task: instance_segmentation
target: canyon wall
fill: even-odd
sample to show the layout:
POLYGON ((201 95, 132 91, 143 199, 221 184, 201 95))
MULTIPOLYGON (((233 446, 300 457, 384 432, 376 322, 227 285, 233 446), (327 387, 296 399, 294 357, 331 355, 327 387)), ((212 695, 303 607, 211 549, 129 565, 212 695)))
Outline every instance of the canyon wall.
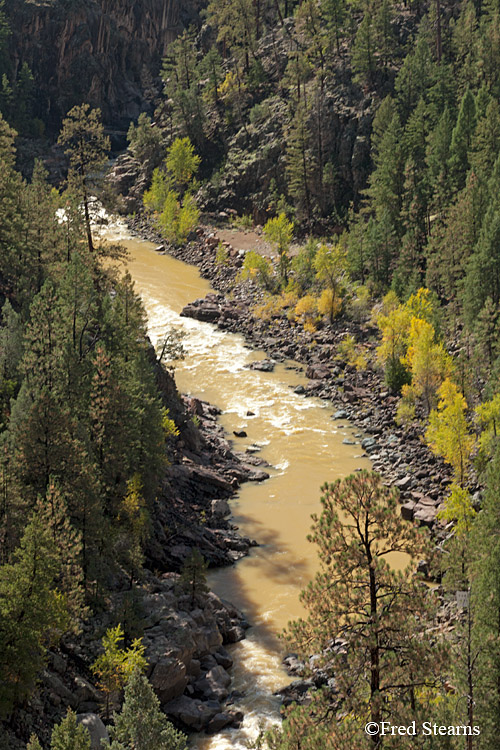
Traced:
POLYGON ((15 70, 27 61, 34 75, 36 84, 36 114, 54 129, 58 128, 61 118, 74 104, 85 102, 100 107, 107 125, 122 131, 148 104, 157 86, 162 57, 168 44, 186 27, 198 21, 200 9, 207 3, 198 0, 8 0, 6 5, 11 31, 10 47, 15 70))

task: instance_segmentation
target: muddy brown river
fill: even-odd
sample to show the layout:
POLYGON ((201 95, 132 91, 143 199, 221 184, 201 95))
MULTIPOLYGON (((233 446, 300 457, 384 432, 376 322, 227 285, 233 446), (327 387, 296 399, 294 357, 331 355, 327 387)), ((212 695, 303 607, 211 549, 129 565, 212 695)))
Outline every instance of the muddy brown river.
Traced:
POLYGON ((234 661, 232 689, 244 694, 236 703, 246 715, 241 729, 230 729, 212 737, 192 736, 191 746, 200 750, 242 750, 257 734, 260 723, 277 721, 279 702, 271 693, 291 681, 281 666, 282 648, 276 636, 289 621, 304 614, 298 595, 316 570, 316 548, 305 539, 311 524, 310 515, 320 509, 319 490, 321 483, 351 474, 358 467, 370 468, 369 460, 361 457, 360 437, 356 429, 332 419, 333 406, 318 399, 295 394, 292 388, 307 382, 304 374, 292 363, 277 366, 272 374, 244 369, 251 360, 264 359, 264 353, 247 348, 241 336, 221 332, 212 325, 179 317, 179 313, 186 304, 210 291, 210 284, 200 277, 197 269, 167 256, 156 254, 153 244, 130 238, 125 228, 115 225, 113 233, 130 251, 129 269, 146 308, 153 343, 170 326, 182 328, 187 334, 185 341, 186 358, 176 366, 176 382, 181 392, 209 401, 222 409, 221 422, 230 435, 233 430, 245 430, 249 437, 235 440, 235 448, 242 450, 251 445, 260 447, 260 455, 271 464, 271 478, 265 483, 244 485, 232 503, 233 516, 242 533, 256 539, 260 545, 235 566, 212 572, 208 582, 216 592, 243 610, 252 627, 247 633, 247 639, 230 648, 234 661), (345 437, 356 441, 355 445, 342 444, 345 437))

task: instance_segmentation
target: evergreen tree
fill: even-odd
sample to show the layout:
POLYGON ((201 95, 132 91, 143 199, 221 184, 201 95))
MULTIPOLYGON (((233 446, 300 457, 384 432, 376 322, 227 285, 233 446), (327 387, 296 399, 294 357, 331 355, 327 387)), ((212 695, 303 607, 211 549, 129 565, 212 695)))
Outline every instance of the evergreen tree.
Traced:
POLYGON ((429 183, 432 205, 435 210, 442 214, 445 205, 449 202, 451 191, 449 168, 452 126, 452 119, 449 110, 446 106, 434 130, 428 136, 426 159, 428 167, 429 183))
POLYGON ((499 501, 500 479, 500 462, 497 448, 488 470, 486 488, 481 509, 473 528, 471 542, 471 551, 473 583, 472 597, 476 615, 473 626, 473 637, 478 653, 478 682, 474 697, 476 704, 475 718, 481 727, 481 748, 492 750, 497 746, 500 727, 500 546, 498 538, 498 530, 500 526, 500 505, 499 501))
POLYGON ((460 190, 465 186, 467 174, 470 165, 469 158, 469 152, 472 146, 475 131, 477 122, 475 99, 473 94, 470 89, 467 89, 462 99, 456 124, 452 132, 449 166, 453 184, 456 190, 460 190))
POLYGON ((496 100, 490 99, 485 113, 478 121, 477 126, 471 146, 470 162, 475 172, 480 176, 486 179, 490 177, 495 162, 500 149, 500 106, 496 100))
POLYGON ((114 727, 110 728, 111 742, 108 750, 186 750, 186 737, 180 732, 176 731, 161 711, 159 701, 147 679, 139 670, 133 670, 125 688, 125 698, 121 711, 114 716, 114 727))
POLYGON ((382 1, 375 15, 374 23, 376 34, 376 46, 385 71, 393 57, 394 49, 396 45, 396 41, 394 35, 392 26, 393 20, 393 8, 391 0, 382 0, 382 1))
POLYGON ((478 76, 478 53, 477 20, 476 11, 473 0, 463 0, 460 15, 456 22, 453 29, 452 42, 453 58, 455 69, 455 74, 459 82, 459 93, 463 92, 469 87, 476 87, 478 76))
POLYGON ((202 555, 198 549, 193 548, 190 554, 186 559, 182 568, 180 579, 180 586, 182 590, 189 594, 191 607, 194 607, 198 597, 202 596, 208 592, 208 588, 206 584, 206 570, 208 566, 202 555))
POLYGON ((432 82, 434 69, 428 42, 424 34, 420 33, 418 37, 413 50, 408 53, 398 74, 395 83, 396 99, 401 121, 403 125, 421 98, 427 101, 427 93, 432 82))
POLYGON ((77 722, 76 714, 69 708, 66 716, 61 723, 55 726, 52 732, 50 750, 91 750, 91 739, 87 728, 77 722))
POLYGON ((4 715, 9 713, 14 703, 27 696, 33 689, 36 677, 44 662, 45 646, 55 642, 67 627, 68 621, 64 599, 56 591, 55 580, 57 568, 55 559, 53 542, 41 519, 35 515, 26 526, 21 543, 14 556, 13 561, 0 567, 0 713, 4 715))
POLYGON ((95 189, 98 176, 105 165, 110 145, 109 138, 104 133, 100 110, 91 108, 87 103, 72 108, 63 122, 58 142, 64 149, 69 158, 70 168, 69 178, 70 182, 83 204, 87 240, 89 252, 94 252, 90 213, 91 190, 95 189))
POLYGON ((402 133, 399 116, 395 113, 383 135, 381 136, 374 159, 374 169, 369 178, 369 186, 365 193, 369 199, 370 207, 374 212, 377 218, 385 217, 390 223, 390 227, 398 231, 404 186, 403 177, 403 165, 402 133))
POLYGON ((286 135, 286 170, 289 194, 293 198, 297 217, 311 226, 314 208, 312 193, 312 184, 313 178, 312 173, 315 167, 314 161, 311 157, 310 146, 310 132, 308 124, 308 110, 304 101, 299 101, 292 121, 286 135))
POLYGON ((365 83, 369 86, 373 85, 376 68, 376 60, 375 56, 376 42, 376 32, 374 26, 374 19, 371 12, 367 10, 364 14, 361 22, 358 28, 352 51, 352 66, 355 73, 355 80, 360 83, 365 83))
POLYGON ((432 595, 414 576, 415 560, 430 553, 425 536, 400 518, 396 493, 382 486, 379 475, 362 472, 323 487, 321 517, 313 516, 313 532, 309 539, 319 546, 320 571, 301 596, 310 617, 290 624, 286 637, 287 644, 300 653, 320 653, 327 648, 322 661, 328 674, 334 674, 337 697, 343 707, 338 720, 327 689, 309 707, 292 712, 288 721, 296 726, 308 743, 313 736, 314 716, 322 715, 322 735, 338 739, 319 742, 319 746, 337 748, 343 730, 358 741, 357 747, 374 746, 371 739, 363 737, 362 729, 367 718, 379 725, 382 718, 418 715, 415 685, 437 684, 441 649, 422 634, 421 623, 431 616, 435 606, 432 595), (394 550, 405 551, 412 561, 404 571, 397 573, 386 562, 386 555, 394 550))
POLYGON ((77 531, 71 522, 68 505, 57 482, 51 481, 45 498, 38 501, 37 512, 39 517, 51 535, 57 567, 56 579, 59 591, 64 595, 68 610, 73 619, 74 627, 77 628, 77 620, 85 614, 84 607, 83 571, 81 561, 82 546, 81 533, 77 531))
POLYGON ((0 270, 0 287, 4 293, 10 297, 20 297, 20 280, 25 276, 19 259, 22 254, 22 241, 24 229, 24 219, 22 204, 24 186, 21 177, 14 169, 15 157, 14 139, 17 133, 11 129, 0 114, 0 270))

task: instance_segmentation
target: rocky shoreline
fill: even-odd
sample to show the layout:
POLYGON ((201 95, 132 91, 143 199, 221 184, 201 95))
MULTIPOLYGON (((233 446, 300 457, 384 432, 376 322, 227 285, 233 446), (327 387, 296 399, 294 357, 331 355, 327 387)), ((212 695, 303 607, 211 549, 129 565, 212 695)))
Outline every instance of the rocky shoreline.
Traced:
POLYGON ((0 737, 3 749, 23 750, 32 732, 36 733, 44 744, 49 742, 52 727, 63 718, 70 706, 90 731, 93 750, 101 750, 100 740, 108 736, 101 715, 103 700, 90 667, 102 650, 102 637, 108 628, 121 622, 128 640, 142 636, 148 665, 148 676, 168 717, 182 730, 214 733, 227 726, 239 726, 243 713, 232 706, 230 691, 232 659, 224 646, 242 640, 249 625, 242 613, 212 592, 196 594, 195 601, 182 590, 180 571, 192 548, 199 549, 210 567, 233 564, 258 543, 242 536, 231 522, 229 501, 242 482, 268 479, 264 461, 256 456, 234 452, 217 420, 219 410, 205 402, 180 396, 170 373, 160 366, 151 346, 150 357, 161 396, 180 433, 166 444, 168 463, 151 517, 152 534, 145 551, 146 561, 143 577, 132 585, 121 571, 116 571, 104 609, 82 624, 79 635, 65 637, 59 647, 48 651, 46 665, 36 690, 28 703, 15 711, 0 737))
MULTIPOLYGON (((333 405, 332 419, 337 422, 347 420, 360 429, 353 444, 359 444, 362 453, 369 456, 375 470, 379 472, 387 483, 399 489, 402 516, 407 520, 415 520, 429 528, 437 543, 445 539, 451 530, 436 518, 451 481, 451 471, 440 458, 434 456, 422 440, 423 430, 416 425, 403 429, 397 426, 394 419, 399 399, 388 392, 379 369, 373 364, 377 342, 375 329, 366 324, 342 320, 311 333, 291 324, 284 316, 263 322, 252 314, 252 307, 262 301, 262 292, 252 283, 235 284, 236 276, 243 263, 244 252, 236 250, 227 242, 223 243, 229 261, 224 265, 216 265, 217 232, 211 227, 200 227, 192 240, 182 247, 167 247, 143 217, 139 217, 129 222, 131 231, 158 244, 158 252, 167 252, 177 258, 198 267, 203 277, 209 280, 217 291, 186 306, 181 315, 213 323, 223 330, 242 334, 250 347, 264 350, 268 358, 267 367, 272 367, 272 363, 293 360, 303 366, 310 383, 297 392, 327 400, 333 405), (365 370, 359 371, 337 357, 338 346, 347 334, 354 335, 372 361, 365 370)), ((469 487, 477 504, 480 499, 480 487, 469 487)))

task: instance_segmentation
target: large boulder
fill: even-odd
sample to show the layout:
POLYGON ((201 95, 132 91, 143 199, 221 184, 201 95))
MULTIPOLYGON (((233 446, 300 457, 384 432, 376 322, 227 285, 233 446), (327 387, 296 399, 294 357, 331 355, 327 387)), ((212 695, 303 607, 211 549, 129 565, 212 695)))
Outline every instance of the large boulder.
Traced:
POLYGON ((102 750, 102 740, 109 740, 109 736, 105 726, 99 716, 93 713, 77 714, 77 722, 85 727, 89 733, 91 741, 91 750, 102 750))
POLYGON ((163 709, 167 715, 176 720, 181 722, 186 726, 196 731, 200 731, 208 725, 212 718, 221 712, 221 707, 219 702, 214 700, 202 702, 201 700, 190 698, 188 696, 182 695, 164 705, 163 709))
POLYGON ((188 683, 187 671, 184 663, 174 658, 162 658, 155 664, 150 679, 151 684, 158 696, 161 703, 165 703, 181 695, 184 691, 188 683))
POLYGON ((231 682, 231 678, 224 668, 220 665, 216 665, 206 673, 204 677, 196 681, 195 686, 196 690, 203 695, 204 699, 213 699, 221 701, 225 700, 229 693, 228 688, 231 682))

